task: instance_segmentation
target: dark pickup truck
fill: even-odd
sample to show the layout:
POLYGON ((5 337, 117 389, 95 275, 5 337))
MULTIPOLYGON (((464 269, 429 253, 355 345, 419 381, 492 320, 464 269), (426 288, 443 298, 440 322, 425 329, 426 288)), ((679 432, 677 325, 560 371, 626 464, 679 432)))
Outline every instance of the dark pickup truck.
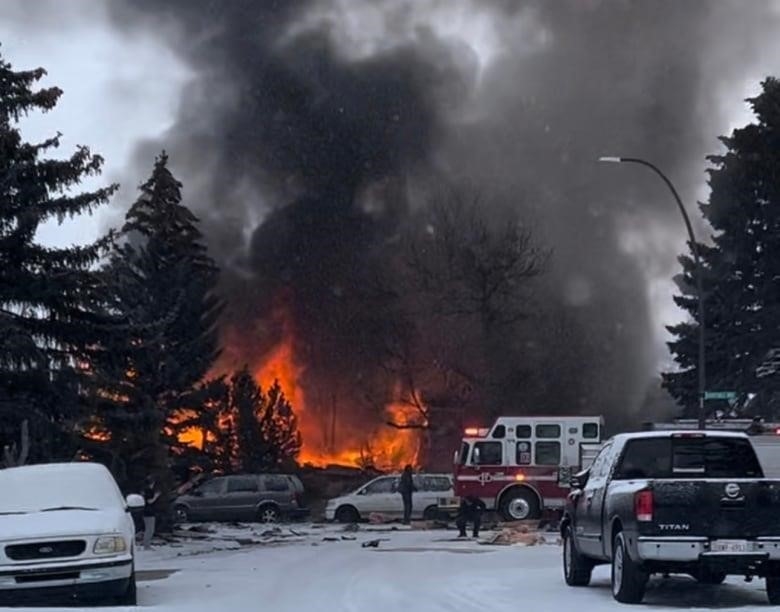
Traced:
POLYGON ((780 604, 780 481, 765 479, 755 452, 748 437, 739 433, 691 431, 687 432, 649 432, 618 435, 607 441, 589 468, 575 476, 561 525, 565 581, 571 586, 588 586, 594 565, 610 563, 612 592, 617 602, 639 603, 643 598, 650 574, 689 574, 702 583, 719 584, 730 574, 765 577, 769 603, 780 604))

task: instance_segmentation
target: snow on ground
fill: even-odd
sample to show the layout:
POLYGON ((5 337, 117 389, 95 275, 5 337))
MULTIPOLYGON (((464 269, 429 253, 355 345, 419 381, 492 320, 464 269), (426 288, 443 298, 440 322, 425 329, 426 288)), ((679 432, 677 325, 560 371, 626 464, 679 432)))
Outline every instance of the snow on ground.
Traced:
MULTIPOLYGON (((217 539, 158 546, 153 551, 139 551, 139 605, 163 612, 239 612, 269 609, 275 612, 304 612, 312 609, 333 612, 374 612, 415 611, 468 612, 534 610, 568 610, 575 606, 578 612, 632 609, 613 601, 609 587, 609 568, 596 568, 592 587, 573 589, 563 583, 560 567, 560 550, 553 533, 549 544, 534 546, 487 546, 474 541, 453 541, 454 532, 441 530, 415 531, 400 529, 394 531, 366 526, 351 534, 336 526, 321 527, 305 526, 282 527, 275 534, 262 527, 221 527, 215 535, 217 539), (382 539, 377 548, 363 548, 364 541, 382 539), (265 544, 249 544, 250 540, 263 540, 265 544)), ((747 584, 735 577, 721 587, 704 587, 687 578, 653 579, 644 608, 671 610, 739 608, 742 612, 767 609, 763 580, 747 584)))

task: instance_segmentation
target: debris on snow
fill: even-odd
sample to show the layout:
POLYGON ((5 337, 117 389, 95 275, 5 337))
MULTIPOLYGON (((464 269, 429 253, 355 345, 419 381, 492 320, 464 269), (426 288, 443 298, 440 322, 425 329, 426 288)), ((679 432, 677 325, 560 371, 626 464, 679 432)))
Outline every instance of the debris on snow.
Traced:
POLYGON ((546 543, 546 539, 538 530, 533 528, 524 522, 518 522, 509 527, 505 526, 496 533, 489 539, 481 541, 480 544, 493 545, 516 545, 533 546, 546 543))
POLYGON ((390 522, 390 519, 386 515, 379 513, 371 513, 368 519, 370 524, 374 524, 375 525, 380 524, 384 524, 390 522))

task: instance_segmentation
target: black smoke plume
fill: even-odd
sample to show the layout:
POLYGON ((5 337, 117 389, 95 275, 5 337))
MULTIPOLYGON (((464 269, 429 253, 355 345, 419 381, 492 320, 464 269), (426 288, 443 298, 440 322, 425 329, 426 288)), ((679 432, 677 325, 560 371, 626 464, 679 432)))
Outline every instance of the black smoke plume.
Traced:
MULTIPOLYGON (((657 364, 657 331, 650 326, 648 281, 672 273, 675 255, 685 244, 673 203, 656 180, 635 168, 596 166, 599 155, 645 156, 667 169, 690 205, 704 179, 704 160, 724 126, 720 96, 744 76, 744 70, 770 42, 778 19, 766 2, 585 0, 420 2, 132 0, 110 4, 118 27, 155 29, 195 72, 183 95, 178 122, 162 139, 200 215, 213 252, 228 273, 229 323, 245 330, 238 360, 251 360, 273 343, 279 327, 269 323, 276 299, 286 301, 308 367, 328 378, 363 376, 376 325, 364 293, 376 272, 376 248, 392 240, 414 203, 408 194, 435 181, 467 179, 530 219, 553 252, 552 267, 536 299, 541 319, 521 352, 526 376, 507 411, 602 413, 623 421, 634 417, 657 364), (491 26, 476 38, 468 34, 470 24, 491 26), (379 15, 380 26, 374 34, 362 33, 379 15), (484 45, 493 48, 489 61, 479 51, 484 45), (364 49, 350 37, 371 43, 364 49)), ((141 146, 138 160, 148 160, 161 142, 141 146)))

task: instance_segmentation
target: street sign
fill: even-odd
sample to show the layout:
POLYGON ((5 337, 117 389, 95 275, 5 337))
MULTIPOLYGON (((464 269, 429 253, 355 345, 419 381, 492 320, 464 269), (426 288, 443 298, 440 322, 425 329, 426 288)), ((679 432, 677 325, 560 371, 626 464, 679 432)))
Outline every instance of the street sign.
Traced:
POLYGON ((708 391, 704 393, 704 400, 732 400, 737 398, 737 393, 733 391, 708 391))

